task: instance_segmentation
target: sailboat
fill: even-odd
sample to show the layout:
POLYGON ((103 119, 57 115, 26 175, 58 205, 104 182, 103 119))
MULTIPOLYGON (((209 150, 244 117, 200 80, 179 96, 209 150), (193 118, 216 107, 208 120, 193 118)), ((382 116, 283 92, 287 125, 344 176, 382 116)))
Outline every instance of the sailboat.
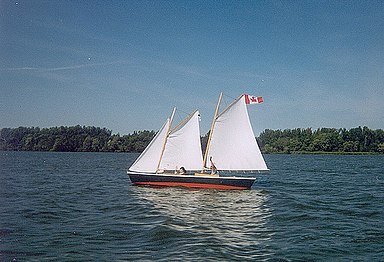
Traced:
POLYGON ((250 95, 242 94, 219 114, 219 110, 223 94, 221 92, 216 108, 210 131, 204 156, 201 148, 199 123, 200 119, 199 110, 195 111, 175 127, 171 128, 176 109, 174 108, 171 115, 166 121, 146 148, 127 171, 131 181, 135 185, 164 186, 174 186, 194 188, 237 189, 250 189, 257 178, 245 176, 232 176, 227 174, 233 172, 253 173, 269 170, 261 153, 253 132, 247 109, 250 99, 250 95), (188 174, 182 174, 177 171, 182 167, 187 170, 188 174))

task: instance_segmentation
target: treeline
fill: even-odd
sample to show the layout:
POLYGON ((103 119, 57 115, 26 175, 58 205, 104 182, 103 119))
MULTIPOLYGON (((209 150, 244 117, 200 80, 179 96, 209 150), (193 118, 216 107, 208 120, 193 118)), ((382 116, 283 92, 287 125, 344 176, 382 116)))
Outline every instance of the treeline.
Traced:
POLYGON ((7 151, 49 151, 72 152, 142 152, 156 133, 153 131, 141 131, 131 134, 122 136, 113 134, 111 130, 104 128, 77 125, 72 127, 62 127, 42 128, 34 127, 4 128, 0 130, 0 150, 7 151))
POLYGON ((268 153, 294 153, 317 152, 345 152, 349 153, 364 152, 384 153, 384 132, 382 129, 372 130, 365 126, 350 129, 322 128, 312 131, 312 128, 302 129, 303 128, 280 130, 272 130, 268 129, 262 132, 258 139, 259 144, 263 152, 268 153))
MULTIPOLYGON (((0 150, 7 151, 50 151, 73 152, 142 152, 155 135, 155 131, 136 131, 131 134, 120 136, 120 134, 112 134, 112 131, 104 128, 77 125, 72 127, 60 127, 44 128, 32 127, 6 128, 0 129, 0 150)), ((367 152, 384 153, 384 131, 380 129, 376 130, 372 130, 367 127, 359 127, 350 129, 321 128, 316 130, 299 128, 282 130, 273 130, 267 129, 261 133, 257 139, 262 152, 267 153, 294 153, 317 152, 367 152)), ((204 151, 207 142, 208 134, 204 135, 206 136, 201 137, 202 147, 204 151)))

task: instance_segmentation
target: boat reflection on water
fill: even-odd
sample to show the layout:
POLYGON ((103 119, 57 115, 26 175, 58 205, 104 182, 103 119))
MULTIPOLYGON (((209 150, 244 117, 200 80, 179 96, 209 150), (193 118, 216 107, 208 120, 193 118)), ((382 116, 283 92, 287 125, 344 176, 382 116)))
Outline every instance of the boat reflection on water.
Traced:
POLYGON ((173 257, 181 256, 187 259, 189 254, 196 258, 196 253, 206 254, 202 258, 244 259, 253 259, 262 258, 267 255, 266 251, 273 233, 267 227, 271 212, 265 203, 268 195, 261 190, 239 191, 201 190, 170 187, 159 188, 147 187, 134 187, 135 195, 146 209, 139 215, 141 227, 147 231, 142 233, 148 242, 144 245, 152 246, 154 240, 160 247, 167 248, 168 256, 173 257))

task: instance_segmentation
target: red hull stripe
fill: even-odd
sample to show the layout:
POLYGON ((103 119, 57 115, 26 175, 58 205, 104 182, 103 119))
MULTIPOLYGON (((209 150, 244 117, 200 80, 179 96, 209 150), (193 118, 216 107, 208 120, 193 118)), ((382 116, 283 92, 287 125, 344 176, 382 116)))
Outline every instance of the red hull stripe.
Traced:
POLYGON ((161 186, 175 186, 180 187, 199 188, 219 189, 240 189, 238 190, 248 189, 247 187, 235 186, 216 184, 212 184, 196 183, 192 183, 174 182, 137 182, 134 184, 138 185, 142 185, 161 186))

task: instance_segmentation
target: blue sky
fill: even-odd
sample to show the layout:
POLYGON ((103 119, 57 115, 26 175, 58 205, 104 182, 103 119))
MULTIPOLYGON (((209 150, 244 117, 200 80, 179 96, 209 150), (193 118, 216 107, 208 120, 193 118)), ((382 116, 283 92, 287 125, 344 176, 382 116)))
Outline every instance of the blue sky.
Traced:
POLYGON ((208 131, 219 93, 224 92, 226 101, 245 93, 264 97, 264 104, 249 106, 249 112, 256 135, 265 129, 336 127, 348 128, 365 125, 373 129, 384 128, 384 1, 376 1, 76 1, 54 0, 14 1, 0 0, 0 127, 36 126, 45 127, 80 124, 106 127, 116 133, 127 134, 137 130, 158 130, 175 105, 179 108, 175 120, 180 120, 195 109, 200 109, 202 118, 201 129, 203 134, 208 131))

